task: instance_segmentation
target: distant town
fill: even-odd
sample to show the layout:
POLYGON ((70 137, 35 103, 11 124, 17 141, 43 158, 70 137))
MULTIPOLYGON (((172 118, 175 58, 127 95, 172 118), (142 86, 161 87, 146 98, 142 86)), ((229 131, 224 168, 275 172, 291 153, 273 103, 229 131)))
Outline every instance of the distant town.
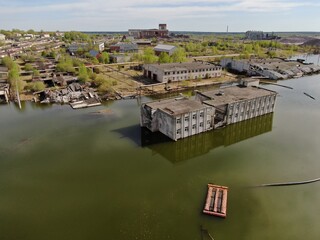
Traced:
POLYGON ((163 94, 214 85, 233 83, 245 78, 256 77, 266 80, 278 80, 299 77, 320 72, 319 66, 306 63, 301 59, 292 60, 292 57, 304 54, 319 53, 320 45, 319 35, 266 33, 261 31, 248 31, 244 33, 206 34, 170 32, 167 24, 161 24, 153 29, 129 29, 126 34, 112 33, 54 32, 37 32, 33 30, 24 31, 16 29, 10 31, 0 30, 0 101, 4 103, 11 101, 33 101, 45 104, 52 103, 66 103, 75 109, 100 105, 102 101, 163 94))

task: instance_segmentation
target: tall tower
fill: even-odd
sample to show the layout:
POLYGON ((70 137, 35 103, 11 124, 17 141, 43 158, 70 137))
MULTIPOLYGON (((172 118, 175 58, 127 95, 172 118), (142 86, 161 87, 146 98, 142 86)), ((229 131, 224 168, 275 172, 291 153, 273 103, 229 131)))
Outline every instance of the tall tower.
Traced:
POLYGON ((167 30, 167 24, 159 24, 159 30, 167 30))

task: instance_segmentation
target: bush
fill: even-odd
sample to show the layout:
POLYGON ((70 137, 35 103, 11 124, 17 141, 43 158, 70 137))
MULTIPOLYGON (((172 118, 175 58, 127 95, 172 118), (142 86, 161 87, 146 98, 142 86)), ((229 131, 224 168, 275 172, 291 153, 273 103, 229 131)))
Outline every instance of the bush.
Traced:
POLYGON ((45 89, 45 84, 43 82, 39 81, 35 82, 34 82, 27 84, 26 88, 31 91, 34 92, 41 91, 45 89))

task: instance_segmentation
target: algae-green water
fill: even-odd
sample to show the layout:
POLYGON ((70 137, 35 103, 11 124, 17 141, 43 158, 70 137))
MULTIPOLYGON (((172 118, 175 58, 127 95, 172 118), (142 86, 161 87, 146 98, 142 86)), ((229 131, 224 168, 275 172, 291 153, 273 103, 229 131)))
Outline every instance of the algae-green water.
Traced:
MULTIPOLYGON (((130 100, 109 102, 99 107, 73 111, 68 105, 39 105, 25 102, 21 111, 14 104, 0 105, 0 240, 23 240, 142 239, 162 240, 167 239, 201 239, 201 225, 217 240, 221 240, 320 239, 320 204, 320 182, 299 186, 254 188, 258 184, 293 181, 302 181, 320 177, 320 76, 313 76, 280 82, 294 88, 293 90, 269 85, 264 86, 279 93, 274 114, 268 115, 175 142, 170 141, 162 136, 143 131, 139 127, 139 100, 130 100), (208 182, 229 187, 227 217, 223 219, 202 214, 208 182), (314 100, 303 94, 305 92, 313 96, 314 100)), ((144 97, 141 101, 151 100, 144 97)))

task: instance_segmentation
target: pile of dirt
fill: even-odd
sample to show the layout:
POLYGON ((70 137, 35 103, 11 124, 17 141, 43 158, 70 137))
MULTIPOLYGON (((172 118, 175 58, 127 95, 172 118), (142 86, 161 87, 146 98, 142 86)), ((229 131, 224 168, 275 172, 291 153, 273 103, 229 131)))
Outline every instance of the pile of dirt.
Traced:
POLYGON ((303 42, 303 46, 313 46, 320 47, 320 39, 312 39, 308 41, 307 40, 304 44, 303 42))
POLYGON ((279 42, 286 44, 291 44, 300 45, 312 40, 316 39, 312 37, 294 36, 292 37, 288 37, 280 39, 279 42))

